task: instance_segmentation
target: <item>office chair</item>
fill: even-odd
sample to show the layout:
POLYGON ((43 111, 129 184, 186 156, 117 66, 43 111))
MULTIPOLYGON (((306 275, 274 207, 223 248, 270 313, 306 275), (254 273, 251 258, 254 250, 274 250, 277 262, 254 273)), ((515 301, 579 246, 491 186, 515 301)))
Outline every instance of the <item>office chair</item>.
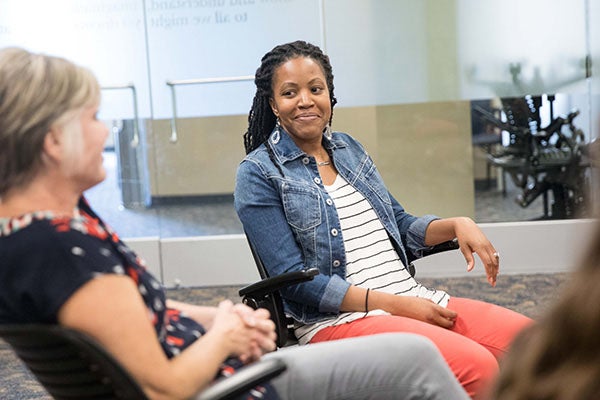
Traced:
MULTIPOLYGON (((277 336, 276 344, 278 348, 294 345, 297 341, 293 332, 293 319, 287 316, 284 311, 283 301, 279 292, 282 288, 293 285, 312 280, 315 276, 319 274, 319 270, 315 268, 299 271, 287 272, 274 277, 269 277, 268 273, 253 244, 248 239, 248 243, 257 268, 262 280, 244 287, 240 289, 238 293, 242 298, 242 302, 254 309, 261 308, 265 308, 270 311, 271 318, 275 324, 277 336)), ((459 246, 456 238, 431 247, 423 252, 423 257, 447 251, 458 249, 459 246)), ((413 262, 417 258, 410 256, 408 269, 411 275, 415 276, 416 270, 413 262)))
POLYGON ((546 127, 541 125, 540 109, 543 98, 540 95, 510 98, 502 98, 502 108, 507 120, 503 121, 495 115, 475 104, 472 109, 480 119, 500 129, 508 134, 508 143, 499 150, 489 151, 487 155, 488 161, 508 174, 514 184, 521 191, 515 200, 521 207, 526 208, 542 195, 544 214, 537 219, 554 219, 577 218, 588 215, 590 211, 588 190, 589 186, 589 169, 592 165, 589 156, 589 144, 586 140, 584 132, 574 124, 574 120, 579 114, 578 110, 571 111, 568 115, 555 117, 553 111, 554 95, 548 95, 550 114, 550 121, 546 127))
MULTIPOLYGON (((61 400, 83 400, 87 399, 102 400, 124 399, 131 400, 148 400, 138 384, 118 362, 101 345, 85 334, 59 325, 47 324, 0 324, 0 337, 5 340, 54 399, 61 400)), ((194 398, 196 400, 230 399, 282 373, 287 367, 282 360, 264 360, 241 368, 232 376, 218 380, 194 398)))

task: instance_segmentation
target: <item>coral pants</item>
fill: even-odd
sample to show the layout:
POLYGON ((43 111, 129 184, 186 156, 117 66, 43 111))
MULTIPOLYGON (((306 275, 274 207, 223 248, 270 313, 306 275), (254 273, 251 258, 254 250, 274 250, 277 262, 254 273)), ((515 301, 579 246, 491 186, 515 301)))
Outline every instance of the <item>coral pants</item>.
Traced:
POLYGON ((513 311, 496 305, 466 298, 451 297, 447 308, 459 313, 453 329, 447 329, 410 318, 388 315, 367 317, 345 324, 324 328, 312 338, 311 343, 390 332, 407 332, 419 334, 428 338, 436 345, 460 383, 473 399, 484 399, 498 371, 498 361, 508 349, 511 342, 517 333, 533 321, 529 318, 513 311))

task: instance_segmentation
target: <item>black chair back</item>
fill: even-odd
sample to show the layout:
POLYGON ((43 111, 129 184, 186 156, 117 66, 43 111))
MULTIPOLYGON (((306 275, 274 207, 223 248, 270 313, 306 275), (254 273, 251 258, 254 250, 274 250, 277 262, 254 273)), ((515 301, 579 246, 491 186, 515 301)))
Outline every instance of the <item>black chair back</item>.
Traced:
POLYGON ((125 371, 117 361, 98 344, 82 333, 56 325, 32 324, 18 324, 16 325, 0 325, 0 336, 7 342, 53 398, 59 400, 84 399, 112 399, 147 400, 146 396, 134 379, 125 371))
MULTIPOLYGON (((0 324, 0 338, 6 341, 53 398, 57 400, 84 400, 88 399, 101 400, 147 400, 146 396, 138 384, 119 363, 101 345, 85 334, 59 325, 41 324, 0 324)), ((194 400, 221 400, 235 398, 259 384, 274 378, 286 370, 287 366, 283 360, 271 358, 244 366, 231 376, 220 378, 196 396, 194 400)))

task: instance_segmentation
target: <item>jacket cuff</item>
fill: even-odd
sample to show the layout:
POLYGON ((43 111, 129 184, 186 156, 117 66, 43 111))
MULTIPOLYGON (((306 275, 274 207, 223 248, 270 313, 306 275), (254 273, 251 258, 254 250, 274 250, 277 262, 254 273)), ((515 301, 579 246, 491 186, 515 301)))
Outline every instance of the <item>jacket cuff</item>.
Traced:
POLYGON ((426 230, 428 226, 432 221, 440 219, 440 217, 433 215, 425 215, 415 220, 409 227, 407 237, 407 244, 410 251, 418 258, 422 257, 423 250, 431 248, 431 246, 425 246, 425 236, 426 230))
POLYGON ((351 284, 337 275, 332 275, 326 287, 318 307, 320 312, 335 313, 339 313, 341 304, 351 284))

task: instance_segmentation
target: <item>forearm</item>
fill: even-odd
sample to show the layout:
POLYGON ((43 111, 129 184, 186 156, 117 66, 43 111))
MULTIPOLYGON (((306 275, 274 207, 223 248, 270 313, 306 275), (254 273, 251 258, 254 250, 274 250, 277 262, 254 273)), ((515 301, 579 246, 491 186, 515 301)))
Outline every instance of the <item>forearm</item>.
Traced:
POLYGON ((218 334, 209 331, 191 345, 179 355, 169 360, 163 379, 146 382, 144 389, 151 399, 155 400, 170 399, 186 399, 191 397, 208 386, 212 382, 222 363, 230 354, 228 349, 222 337, 218 334))
POLYGON ((211 328, 213 321, 217 311, 217 307, 207 306, 200 306, 191 304, 169 299, 168 298, 166 304, 168 308, 179 310, 186 314, 186 315, 202 325, 207 330, 211 328))
POLYGON ((456 238, 456 228, 457 224, 462 224, 472 222, 469 217, 452 217, 454 218, 449 218, 434 220, 428 225, 425 236, 425 245, 431 246, 456 238))
POLYGON ((387 293, 374 290, 369 290, 355 286, 350 286, 341 305, 341 311, 350 312, 365 312, 378 309, 383 310, 395 315, 400 315, 404 314, 402 297, 387 293))
POLYGON ((457 315, 454 311, 449 310, 435 303, 430 300, 413 296, 404 296, 372 290, 351 286, 347 293, 343 303, 344 311, 364 312, 374 310, 382 310, 396 316, 400 316, 419 320, 444 327, 449 328, 453 326, 457 315))

